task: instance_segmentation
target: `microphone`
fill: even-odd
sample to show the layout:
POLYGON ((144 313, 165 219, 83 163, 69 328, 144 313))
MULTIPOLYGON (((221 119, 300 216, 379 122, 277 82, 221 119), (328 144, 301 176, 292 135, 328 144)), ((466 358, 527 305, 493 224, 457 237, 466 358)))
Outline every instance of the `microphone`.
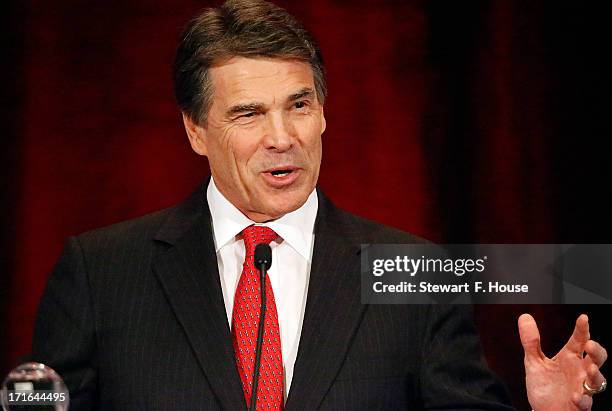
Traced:
POLYGON ((253 373, 253 381, 250 406, 249 411, 256 411, 257 390, 259 377, 259 372, 261 357, 266 309, 266 272, 271 267, 272 261, 272 255, 270 245, 263 243, 261 243, 256 245, 254 252, 254 263, 260 273, 260 286, 261 298, 260 315, 258 327, 258 332, 257 336, 255 361, 253 373))
POLYGON ((271 248, 268 244, 261 243, 256 245, 254 252, 254 259, 255 263, 258 268, 262 267, 262 265, 265 265, 265 269, 266 271, 270 269, 272 263, 272 259, 271 248))

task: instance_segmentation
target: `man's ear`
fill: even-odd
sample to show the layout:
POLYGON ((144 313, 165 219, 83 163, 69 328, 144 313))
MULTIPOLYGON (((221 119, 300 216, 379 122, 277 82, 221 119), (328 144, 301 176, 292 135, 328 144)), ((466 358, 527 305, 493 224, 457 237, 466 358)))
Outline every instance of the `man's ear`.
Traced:
POLYGON ((324 114, 324 110, 322 106, 321 111, 321 117, 322 121, 321 126, 321 134, 323 134, 326 129, 326 120, 324 114))
POLYGON ((185 113, 183 111, 182 115, 184 126, 187 133, 190 144, 194 152, 198 154, 203 156, 207 156, 206 129, 195 122, 185 113))

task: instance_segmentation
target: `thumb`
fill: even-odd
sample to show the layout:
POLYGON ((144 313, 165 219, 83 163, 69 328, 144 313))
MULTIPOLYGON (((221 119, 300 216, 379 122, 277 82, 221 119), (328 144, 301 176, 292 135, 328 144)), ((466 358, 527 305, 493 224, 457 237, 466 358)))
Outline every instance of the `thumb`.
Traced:
POLYGON ((540 340, 540 334, 535 319, 529 314, 522 314, 518 320, 518 326, 520 338, 525 354, 525 361, 530 360, 543 359, 544 355, 541 349, 540 340))

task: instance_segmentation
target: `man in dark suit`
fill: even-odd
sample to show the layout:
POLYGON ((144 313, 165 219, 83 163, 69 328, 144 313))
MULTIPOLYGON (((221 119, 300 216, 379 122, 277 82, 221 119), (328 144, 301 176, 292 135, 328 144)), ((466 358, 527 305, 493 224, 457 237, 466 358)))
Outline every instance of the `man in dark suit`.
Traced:
MULTIPOLYGON (((266 313, 260 385, 257 394, 258 409, 510 409, 503 390, 482 362, 478 339, 468 311, 460 307, 362 304, 360 300, 360 243, 420 243, 418 238, 340 211, 316 188, 322 151, 321 136, 325 129, 325 80, 320 53, 312 37, 285 11, 265 2, 228 1, 221 8, 208 10, 196 17, 185 30, 175 60, 175 91, 192 149, 208 158, 212 176, 187 201, 164 211, 71 238, 48 284, 39 309, 33 347, 33 359, 50 365, 64 377, 71 391, 72 409, 158 409, 162 410, 243 409, 250 403, 258 307, 259 283, 253 272, 253 244, 269 242, 274 256, 266 288, 269 304, 266 313)), ((518 323, 526 353, 527 390, 531 404, 536 410, 590 409, 591 395, 605 382, 598 368, 605 362, 605 350, 588 338, 588 322, 581 316, 567 346, 552 360, 544 357, 539 348, 539 336, 533 318, 524 315, 518 323)))

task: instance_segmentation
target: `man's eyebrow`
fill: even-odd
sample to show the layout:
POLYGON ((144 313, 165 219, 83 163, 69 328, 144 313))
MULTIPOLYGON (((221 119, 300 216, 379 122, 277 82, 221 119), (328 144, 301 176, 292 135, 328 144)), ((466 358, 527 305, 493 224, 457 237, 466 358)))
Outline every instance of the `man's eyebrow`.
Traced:
POLYGON ((314 95, 314 91, 312 88, 306 87, 297 92, 288 96, 287 101, 293 101, 298 100, 305 97, 311 97, 314 95))
MULTIPOLYGON (((238 104, 230 107, 226 112, 226 116, 231 116, 242 113, 247 112, 253 111, 258 112, 263 112, 265 108, 263 103, 246 103, 244 104, 238 104)), ((286 100, 290 102, 298 100, 305 97, 310 97, 314 96, 314 90, 309 87, 304 87, 297 92, 288 96, 286 100)))
POLYGON ((262 112, 264 109, 264 105, 260 103, 248 103, 244 104, 239 104, 232 106, 226 111, 226 115, 230 116, 242 113, 251 111, 262 112))

